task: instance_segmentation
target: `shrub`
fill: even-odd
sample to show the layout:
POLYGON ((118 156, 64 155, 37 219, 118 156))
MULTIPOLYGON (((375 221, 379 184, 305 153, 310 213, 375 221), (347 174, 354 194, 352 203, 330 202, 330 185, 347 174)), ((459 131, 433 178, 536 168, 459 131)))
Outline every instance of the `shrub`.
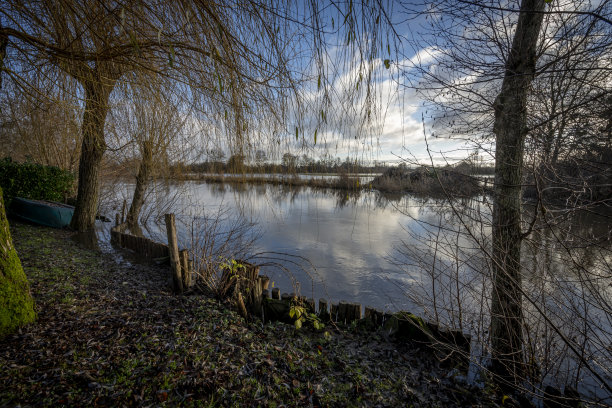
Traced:
POLYGON ((20 197, 39 200, 64 201, 73 192, 74 176, 69 172, 53 166, 46 166, 29 162, 20 163, 12 161, 9 157, 0 161, 0 186, 4 191, 7 208, 14 197, 20 197))

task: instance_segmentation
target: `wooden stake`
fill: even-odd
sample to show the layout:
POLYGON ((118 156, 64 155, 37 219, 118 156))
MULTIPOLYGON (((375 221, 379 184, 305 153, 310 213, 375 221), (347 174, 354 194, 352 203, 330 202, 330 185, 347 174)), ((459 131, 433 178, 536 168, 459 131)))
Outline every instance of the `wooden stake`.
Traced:
POLYGON ((170 263, 173 274, 173 283, 175 291, 179 292, 183 292, 183 283, 181 273, 181 269, 176 230, 175 223, 175 218, 174 214, 165 214, 165 219, 170 257, 170 263))
POLYGON ((181 273, 183 280, 183 285, 184 289, 188 289, 191 285, 191 272, 189 269, 189 255, 187 249, 182 249, 179 254, 181 267, 181 273))
POLYGON ((241 292, 237 292, 237 303, 236 301, 239 311, 240 315, 245 319, 247 319, 248 318, 248 314, 246 308, 241 292))
POLYGON ((127 208, 127 203, 125 199, 123 202, 121 217, 121 222, 124 223, 125 221, 126 214, 127 208))
POLYGON ((327 314, 328 312, 328 303, 326 299, 320 298, 319 301, 319 314, 327 314))
POLYGON ((341 301, 338 305, 336 321, 340 323, 348 323, 347 320, 348 303, 341 301))
POLYGON ((331 304, 330 309, 330 317, 332 321, 339 321, 337 320, 338 310, 338 305, 336 304, 331 304))

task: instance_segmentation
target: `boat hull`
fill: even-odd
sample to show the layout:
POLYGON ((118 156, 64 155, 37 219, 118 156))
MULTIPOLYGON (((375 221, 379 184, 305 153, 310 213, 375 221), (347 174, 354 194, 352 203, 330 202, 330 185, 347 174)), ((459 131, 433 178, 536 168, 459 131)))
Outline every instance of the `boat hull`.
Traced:
POLYGON ((17 197, 12 200, 10 211, 12 215, 26 221, 45 226, 56 228, 63 228, 69 225, 74 212, 74 207, 65 204, 54 202, 38 200, 33 200, 17 197))

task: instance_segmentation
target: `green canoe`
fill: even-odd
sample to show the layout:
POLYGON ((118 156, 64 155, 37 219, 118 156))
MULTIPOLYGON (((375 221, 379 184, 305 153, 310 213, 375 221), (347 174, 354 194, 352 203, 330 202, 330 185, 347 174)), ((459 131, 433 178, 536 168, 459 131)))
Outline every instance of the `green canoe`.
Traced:
POLYGON ((69 225, 74 212, 74 207, 69 205, 55 202, 38 200, 33 200, 17 197, 12 200, 10 211, 12 215, 23 220, 42 225, 57 228, 63 228, 69 225))

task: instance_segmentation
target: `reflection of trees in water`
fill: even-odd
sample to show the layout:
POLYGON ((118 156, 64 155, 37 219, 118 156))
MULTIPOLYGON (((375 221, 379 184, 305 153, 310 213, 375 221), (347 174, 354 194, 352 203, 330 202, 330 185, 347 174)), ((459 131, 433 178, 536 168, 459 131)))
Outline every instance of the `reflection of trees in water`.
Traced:
POLYGON ((225 194, 226 190, 226 186, 225 183, 209 183, 210 189, 211 192, 214 197, 221 197, 225 194))
POLYGON ((523 265, 526 289, 535 300, 526 304, 526 319, 534 334, 530 350, 534 358, 540 361, 541 374, 578 387, 587 362, 607 376, 612 365, 612 358, 609 346, 612 342, 612 314, 612 288, 610 284, 612 280, 612 252, 609 241, 610 227, 604 220, 592 214, 588 216, 584 213, 562 211, 557 218, 553 213, 547 217, 549 222, 539 222, 530 238, 523 243, 525 260, 523 265))
MULTIPOLYGON (((140 224, 131 228, 138 233, 141 227, 147 230, 147 224, 159 223, 165 213, 175 212, 177 208, 182 208, 188 205, 185 202, 187 196, 185 184, 164 180, 159 180, 151 183, 145 194, 145 200, 141 211, 139 220, 140 224)), ((103 214, 112 219, 116 213, 121 214, 123 203, 129 203, 132 197, 132 193, 134 188, 134 183, 118 178, 104 180, 101 185, 100 194, 100 204, 99 213, 103 214)))
MULTIPOLYGON (((522 270, 524 293, 526 374, 533 391, 544 384, 582 386, 582 392, 586 392, 583 381, 596 388, 598 381, 586 369, 587 364, 601 376, 610 379, 612 331, 612 250, 610 242, 611 228, 608 216, 597 216, 589 212, 563 210, 558 212, 550 211, 535 222, 531 233, 522 243, 522 270)), ((407 238, 395 245, 392 261, 413 280, 405 292, 412 302, 421 306, 423 315, 445 326, 470 331, 482 346, 488 343, 490 317, 490 298, 486 295, 491 287, 490 246, 491 211, 487 200, 458 200, 452 204, 425 200, 418 203, 423 209, 406 227, 407 238)), ((489 353, 484 347, 475 360, 485 362, 489 353)), ((534 211, 529 209, 524 212, 525 224, 533 219, 534 211)), ((400 200, 392 204, 401 211, 407 203, 400 200)), ((403 211, 410 217, 411 211, 403 211)))
POLYGON ((336 208, 340 209, 344 208, 348 206, 357 206, 363 194, 359 191, 353 191, 331 190, 327 190, 327 194, 331 195, 335 198, 336 204, 336 208))
POLYGON ((265 184, 255 184, 253 187, 257 195, 261 196, 266 194, 267 192, 267 185, 265 184))

